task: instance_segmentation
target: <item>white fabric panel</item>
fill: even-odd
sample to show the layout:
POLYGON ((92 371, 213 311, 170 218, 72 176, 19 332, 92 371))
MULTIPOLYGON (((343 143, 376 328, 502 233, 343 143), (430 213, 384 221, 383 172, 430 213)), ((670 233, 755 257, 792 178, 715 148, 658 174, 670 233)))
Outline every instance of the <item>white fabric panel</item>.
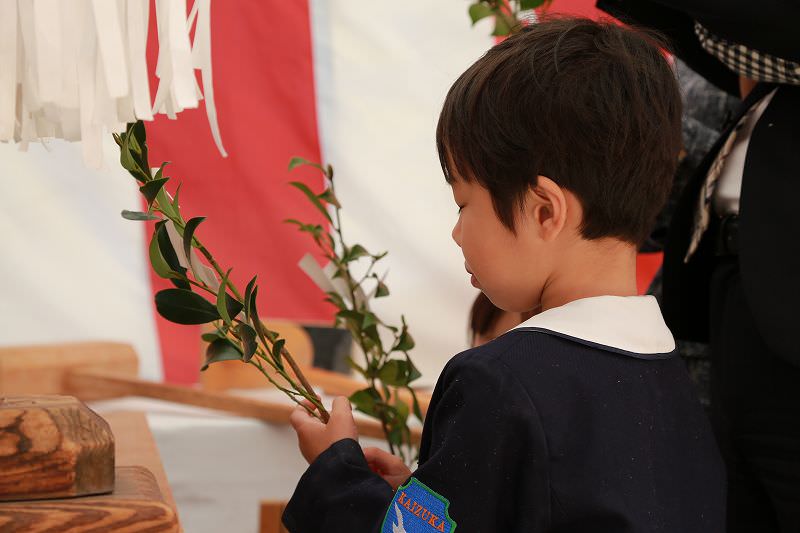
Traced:
POLYGON ((87 340, 112 340, 132 343, 140 357, 141 377, 158 380, 162 377, 161 359, 156 334, 143 224, 122 219, 119 213, 124 209, 140 209, 140 195, 133 180, 118 164, 118 150, 110 135, 103 135, 105 169, 89 170, 81 157, 81 145, 58 140, 42 145, 32 143, 27 153, 10 144, 0 143, 0 186, 3 208, 0 212, 0 284, 2 295, 0 299, 0 344, 11 345, 87 340))
POLYGON ((367 10, 364 3, 347 0, 311 0, 318 113, 324 159, 336 168, 337 194, 343 205, 345 239, 363 244, 374 253, 388 249, 390 254, 382 263, 391 270, 387 282, 393 294, 375 303, 374 308, 382 318, 398 323, 402 312, 406 315, 417 346, 412 355, 423 374, 420 383, 433 384, 448 358, 467 347, 467 316, 475 292, 464 269, 461 253, 449 236, 457 218, 457 208, 442 175, 435 147, 435 128, 441 106, 449 86, 475 60, 493 44, 488 20, 472 29, 467 12, 469 2, 454 0, 395 2, 371 2, 367 10))

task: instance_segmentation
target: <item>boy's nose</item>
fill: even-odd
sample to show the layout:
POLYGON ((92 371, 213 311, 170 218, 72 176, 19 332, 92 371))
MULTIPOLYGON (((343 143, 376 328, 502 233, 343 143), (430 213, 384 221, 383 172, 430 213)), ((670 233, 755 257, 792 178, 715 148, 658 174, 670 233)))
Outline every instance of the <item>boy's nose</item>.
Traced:
POLYGON ((455 224, 451 233, 451 236, 455 243, 460 247, 461 247, 460 231, 460 218, 459 221, 455 224))

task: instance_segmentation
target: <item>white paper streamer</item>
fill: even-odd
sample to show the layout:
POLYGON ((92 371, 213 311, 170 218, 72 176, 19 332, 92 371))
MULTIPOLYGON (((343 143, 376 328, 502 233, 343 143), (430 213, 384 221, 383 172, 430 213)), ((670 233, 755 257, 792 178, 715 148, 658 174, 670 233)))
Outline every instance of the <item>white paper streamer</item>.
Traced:
MULTIPOLYGON (((336 293, 344 299, 352 304, 352 299, 346 282, 342 279, 333 277, 337 267, 332 263, 328 263, 325 268, 320 267, 315 258, 310 254, 306 254, 298 263, 299 268, 324 292, 332 292, 336 293)), ((360 287, 355 290, 355 296, 358 306, 364 305, 366 309, 369 309, 367 298, 363 291, 360 287)))
POLYGON ((8 141, 13 139, 16 121, 17 109, 17 42, 19 37, 17 31, 17 0, 0 0, 0 141, 8 141))
POLYGON ((187 0, 156 0, 154 12, 158 29, 159 51, 156 72, 159 82, 153 103, 150 95, 146 52, 150 0, 72 0, 68 3, 58 0, 0 0, 0 141, 17 143, 25 150, 29 142, 55 137, 73 141, 82 140, 84 159, 89 166, 98 167, 102 164, 102 135, 124 130, 125 124, 135 120, 153 120, 153 113, 163 113, 172 118, 185 109, 194 108, 204 99, 211 132, 221 154, 226 157, 218 125, 213 89, 210 40, 210 0, 195 0, 187 17, 187 0), (201 70, 202 91, 196 79, 194 70, 201 70), (194 42, 189 40, 194 25, 194 42))
POLYGON ((215 270, 201 261, 195 249, 191 248, 191 266, 187 259, 184 251, 183 240, 172 222, 168 222, 165 226, 172 246, 182 267, 191 269, 196 279, 203 282, 211 289, 215 291, 219 289, 221 283, 216 274, 215 270))

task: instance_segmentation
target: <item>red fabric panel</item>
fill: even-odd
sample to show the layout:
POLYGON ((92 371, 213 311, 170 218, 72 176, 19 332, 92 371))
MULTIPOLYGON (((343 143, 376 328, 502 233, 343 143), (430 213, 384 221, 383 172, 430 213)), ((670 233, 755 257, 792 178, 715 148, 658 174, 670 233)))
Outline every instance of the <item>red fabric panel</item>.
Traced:
MULTIPOLYGON (((196 233, 224 269, 234 267, 232 278, 242 291, 251 276, 257 273, 260 284, 259 307, 262 316, 322 320, 332 319, 332 308, 323 301, 323 294, 296 266, 299 259, 314 248, 309 239, 281 221, 289 217, 316 223, 324 220, 300 193, 286 184, 297 178, 321 187, 321 176, 305 169, 287 173, 288 160, 296 155, 319 161, 320 155, 317 128, 309 13, 306 1, 240 0, 234 6, 227 2, 212 2, 212 44, 215 97, 223 143, 230 156, 222 158, 213 142, 204 108, 182 112, 174 122, 161 115, 147 127, 152 166, 163 160, 173 161, 165 173, 173 179, 167 186, 172 193, 179 182, 184 183, 180 196, 184 217, 208 216, 196 233)), ((200 327, 172 324, 157 316, 166 382, 191 383, 198 381, 201 349, 200 327)), ((154 72, 157 58, 156 27, 153 19, 150 29, 148 55, 149 66, 154 72)), ((171 286, 166 280, 152 276, 154 291, 171 286)), ((155 80, 150 81, 155 96, 155 80)))
POLYGON ((610 18, 607 14, 599 10, 595 6, 596 0, 554 0, 547 10, 548 13, 552 13, 576 15, 587 17, 596 20, 602 18, 610 18))
POLYGON ((637 288, 639 294, 644 294, 648 288, 662 264, 663 260, 663 252, 656 252, 654 253, 640 253, 637 257, 637 288))

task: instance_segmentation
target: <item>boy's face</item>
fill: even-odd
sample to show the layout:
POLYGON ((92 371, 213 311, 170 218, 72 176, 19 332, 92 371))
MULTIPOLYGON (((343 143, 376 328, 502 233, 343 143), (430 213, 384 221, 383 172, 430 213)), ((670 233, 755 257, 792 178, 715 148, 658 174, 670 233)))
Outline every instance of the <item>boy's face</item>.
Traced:
POLYGON ((484 292, 489 299, 499 308, 511 312, 524 312, 536 309, 540 304, 541 295, 551 268, 548 259, 549 243, 542 236, 534 218, 523 213, 517 218, 516 235, 503 225, 495 212, 489 191, 476 183, 457 179, 452 184, 454 199, 459 208, 459 217, 451 236, 461 249, 465 260, 465 268, 471 275, 472 284, 484 292))

